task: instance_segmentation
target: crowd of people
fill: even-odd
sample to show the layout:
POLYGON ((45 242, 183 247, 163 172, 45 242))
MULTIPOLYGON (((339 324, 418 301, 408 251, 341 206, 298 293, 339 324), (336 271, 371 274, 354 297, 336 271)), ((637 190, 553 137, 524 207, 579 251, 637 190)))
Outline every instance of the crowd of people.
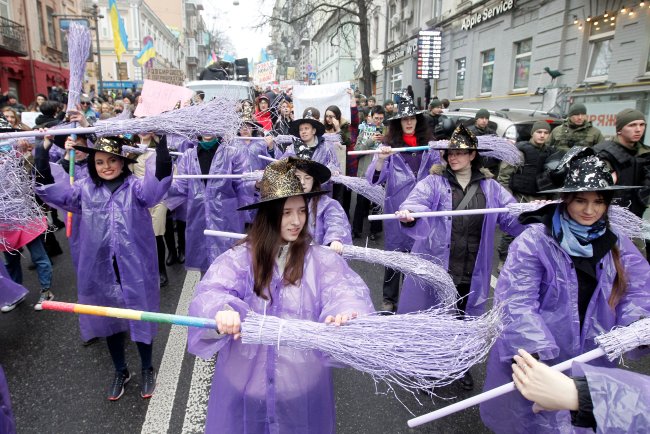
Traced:
MULTIPOLYGON (((384 249, 423 255, 449 272, 459 296, 453 313, 459 320, 487 312, 498 228, 505 234, 498 250, 501 260, 493 301, 505 309, 504 331, 489 354, 486 390, 514 379, 520 392, 482 403, 481 420, 496 433, 557 432, 575 427, 629 429, 588 410, 589 390, 608 363, 600 360, 581 368, 585 374, 574 380, 554 377, 543 369, 594 348, 594 337, 617 326, 624 326, 650 315, 650 266, 644 255, 644 240, 629 240, 608 222, 607 211, 614 204, 624 206, 641 218, 647 207, 650 188, 650 151, 642 142, 647 120, 639 110, 624 110, 617 115, 616 137, 608 141, 586 119, 586 106, 574 103, 565 122, 552 131, 546 121, 533 124, 529 141, 515 144, 524 162, 516 167, 503 161, 505 151, 481 145, 481 137, 496 134, 489 126, 490 111, 480 109, 470 125, 452 123, 443 115, 450 102, 433 97, 426 111, 419 110, 407 90, 380 106, 375 99, 349 91, 351 120, 343 118, 341 107, 329 104, 322 114, 315 106, 294 114, 291 95, 270 89, 238 104, 239 121, 236 139, 204 134, 193 140, 177 136, 55 136, 46 130, 66 121, 85 126, 137 105, 137 95, 123 95, 122 102, 84 94, 79 107, 67 107, 46 98, 38 106, 44 138, 17 145, 35 179, 37 197, 52 214, 52 225, 61 225, 55 211, 72 213, 72 234, 69 240, 80 303, 158 312, 161 288, 168 283, 166 266, 178 263, 203 273, 188 314, 217 320, 217 330, 190 329, 187 351, 205 359, 219 353, 209 401, 206 432, 334 432, 336 428, 331 366, 319 351, 298 351, 279 346, 245 345, 239 339, 248 312, 342 325, 372 311, 400 315, 440 305, 434 290, 392 268, 385 268, 382 306, 372 306, 369 287, 339 255, 356 238, 383 239, 384 249), (475 214, 454 217, 416 218, 413 213, 432 211, 473 211, 549 199, 536 210, 523 213, 475 214), (360 177, 385 189, 385 203, 377 204, 331 180, 333 175, 360 177), (230 239, 204 236, 204 229, 247 234, 235 247, 230 239), (568 393, 553 398, 539 378, 560 382, 568 393), (363 224, 379 207, 396 218, 363 224), (262 170, 261 180, 253 181, 242 175, 262 170), (347 154, 355 149, 375 153, 358 157, 347 154), (142 153, 126 153, 126 146, 137 146, 142 153), (279 136, 291 136, 291 142, 278 142, 279 136), (169 150, 182 153, 173 160, 169 150), (539 403, 534 412, 529 398, 539 403)), ((108 400, 119 400, 132 376, 125 357, 126 338, 136 343, 141 363, 140 395, 147 400, 155 391, 157 371, 151 353, 158 328, 153 323, 81 315, 80 328, 84 343, 104 339, 115 370, 110 379, 108 400)), ((39 220, 14 233, 3 234, 5 253, 0 282, 1 312, 12 312, 25 298, 25 291, 9 290, 23 281, 19 251, 26 246, 39 276, 41 294, 35 310, 52 298, 52 264, 47 246, 47 223, 39 220)), ((16 99, 7 94, 0 132, 22 130, 16 99)), ((467 391, 475 387, 469 370, 457 381, 467 391)), ((623 381, 648 382, 648 378, 614 374, 623 381)), ((640 409, 650 409, 647 393, 634 404, 640 409)))

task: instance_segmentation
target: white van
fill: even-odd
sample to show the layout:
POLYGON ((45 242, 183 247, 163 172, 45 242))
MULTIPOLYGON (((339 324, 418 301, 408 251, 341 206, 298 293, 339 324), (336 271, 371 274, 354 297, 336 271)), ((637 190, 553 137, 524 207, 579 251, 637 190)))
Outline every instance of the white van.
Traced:
POLYGON ((185 84, 186 87, 196 92, 202 90, 205 94, 205 101, 209 101, 216 97, 221 97, 225 96, 238 98, 238 100, 247 99, 254 100, 254 91, 252 83, 247 81, 221 80, 198 80, 196 81, 191 81, 185 84))

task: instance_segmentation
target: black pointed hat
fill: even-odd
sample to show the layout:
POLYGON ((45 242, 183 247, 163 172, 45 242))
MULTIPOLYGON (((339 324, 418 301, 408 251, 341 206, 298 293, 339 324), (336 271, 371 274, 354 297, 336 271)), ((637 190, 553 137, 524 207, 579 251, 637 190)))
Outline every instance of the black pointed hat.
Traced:
POLYGON ((422 110, 417 110, 411 97, 405 89, 399 92, 393 92, 397 95, 398 99, 397 103, 398 107, 398 112, 393 116, 388 119, 384 120, 384 125, 387 125, 393 121, 397 121, 401 119, 406 117, 419 116, 423 119, 422 114, 426 111, 422 110))

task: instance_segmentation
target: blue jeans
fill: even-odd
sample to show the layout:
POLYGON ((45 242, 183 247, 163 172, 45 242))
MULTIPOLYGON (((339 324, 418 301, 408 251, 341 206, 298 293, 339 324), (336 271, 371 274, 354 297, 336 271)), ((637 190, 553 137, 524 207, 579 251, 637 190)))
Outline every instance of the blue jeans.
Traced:
MULTIPOLYGON (((32 261, 36 266, 37 273, 42 290, 50 289, 52 277, 52 264, 46 252, 41 238, 38 237, 26 245, 30 253, 32 261)), ((23 284, 23 275, 21 265, 21 256, 20 252, 4 252, 7 270, 12 280, 19 284, 23 284)))

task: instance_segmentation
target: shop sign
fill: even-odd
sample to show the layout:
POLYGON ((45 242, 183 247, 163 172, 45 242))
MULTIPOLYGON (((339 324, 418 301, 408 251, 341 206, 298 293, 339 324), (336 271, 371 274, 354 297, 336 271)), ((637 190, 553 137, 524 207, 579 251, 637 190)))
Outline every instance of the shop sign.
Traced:
POLYGON ((636 107, 636 100, 626 100, 624 101, 593 102, 585 103, 587 111, 587 120, 592 123, 593 126, 599 129, 604 136, 609 137, 616 137, 616 114, 624 109, 630 108, 635 109, 636 107))
POLYGON ((415 53, 417 53, 418 49, 417 40, 412 40, 401 46, 396 49, 388 54, 386 58, 386 64, 390 64, 394 62, 407 56, 410 57, 415 53))
POLYGON ((463 18, 461 25, 461 30, 469 30, 476 25, 496 17, 514 8, 515 4, 515 0, 502 0, 495 5, 489 6, 478 12, 474 13, 467 17, 463 18))

